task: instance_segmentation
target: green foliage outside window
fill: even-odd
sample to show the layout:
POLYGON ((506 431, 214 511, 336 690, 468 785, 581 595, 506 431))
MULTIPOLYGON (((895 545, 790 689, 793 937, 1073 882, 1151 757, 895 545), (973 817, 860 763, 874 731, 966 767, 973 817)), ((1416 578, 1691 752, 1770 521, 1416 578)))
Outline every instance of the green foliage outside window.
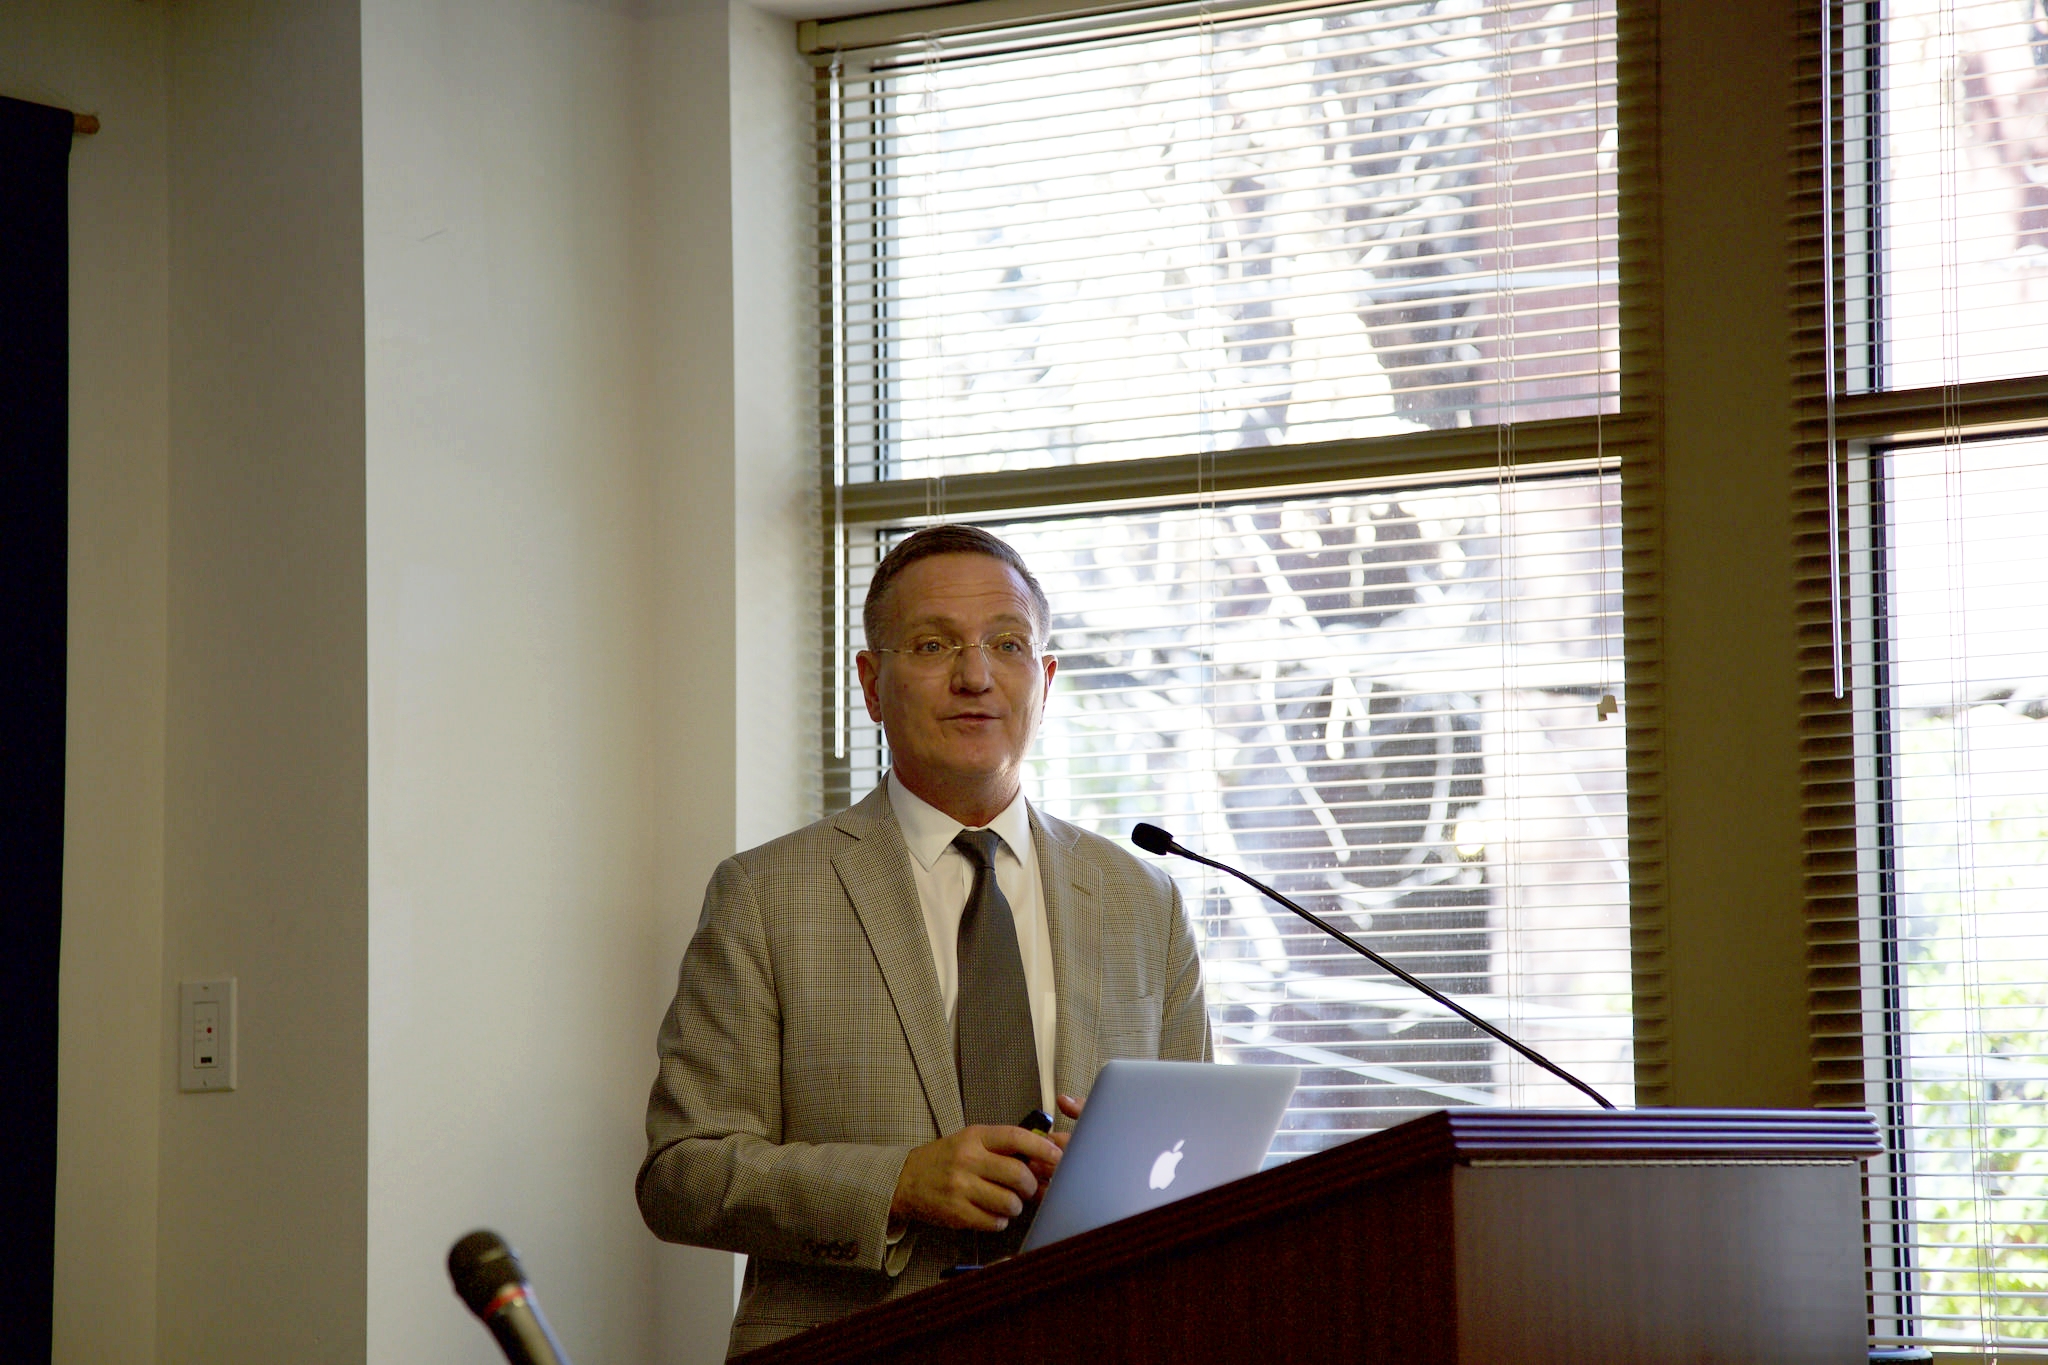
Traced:
POLYGON ((1909 1091, 1915 1139, 1911 1157, 1917 1305, 1927 1335, 1989 1341, 2048 1341, 2048 795, 2009 795, 2011 776, 2040 791, 2048 780, 2032 761, 2048 736, 2048 722, 1995 703, 1920 718, 1901 730, 1902 791, 1906 798, 1902 921, 1909 1091), (2008 790, 1986 801, 1978 786, 2008 790))

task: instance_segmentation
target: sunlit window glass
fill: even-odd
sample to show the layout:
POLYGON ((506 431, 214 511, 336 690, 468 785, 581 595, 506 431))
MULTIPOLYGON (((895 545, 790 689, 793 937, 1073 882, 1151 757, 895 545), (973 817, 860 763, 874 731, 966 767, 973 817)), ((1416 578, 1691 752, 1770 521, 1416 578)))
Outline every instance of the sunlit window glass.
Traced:
POLYGON ((1847 304, 1857 329, 1853 382, 1873 388, 1906 389, 2048 372, 2048 12, 2039 0, 1887 0, 1883 6, 1847 6, 1844 60, 1847 203, 1869 205, 1869 219, 1851 232, 1847 304))
POLYGON ((1162 34, 982 59, 897 58, 874 70, 850 69, 837 88, 841 141, 847 478, 901 478, 1258 447, 1613 411, 1618 377, 1613 16, 1607 2, 1435 1, 1336 8, 1278 19, 1192 23, 1162 34))
POLYGON ((2048 516, 2048 440, 2031 439, 1897 451, 1883 463, 1891 510, 1888 534, 1892 758, 1902 1039, 1910 1145, 1906 1158, 1912 1224, 1906 1235, 1923 1333, 1940 1339, 2048 1341, 2048 558, 2040 547, 2048 516))
MULTIPOLYGON (((1058 676, 1027 790, 1048 809, 1120 841, 1140 819, 1164 825, 1192 847, 1247 868, 1626 1104, 1633 1092, 1623 723, 1600 700, 1620 693, 1618 496, 1613 480, 1579 475, 1097 517, 991 523, 1031 561, 1051 598, 1058 676)), ((1243 886, 1179 862, 1173 872, 1200 930, 1212 1023, 1224 1059, 1302 1065, 1306 1075, 1275 1153, 1301 1152, 1444 1105, 1523 1103, 1582 1107, 1583 1098, 1243 886)), ((887 762, 872 726, 859 735, 868 780, 887 762)))

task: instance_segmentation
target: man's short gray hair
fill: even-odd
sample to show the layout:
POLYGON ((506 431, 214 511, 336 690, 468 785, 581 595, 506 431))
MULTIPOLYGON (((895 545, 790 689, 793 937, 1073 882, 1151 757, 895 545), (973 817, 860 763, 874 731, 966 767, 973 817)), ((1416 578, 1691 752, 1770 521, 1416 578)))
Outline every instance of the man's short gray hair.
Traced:
POLYGON ((909 566, 922 559, 944 554, 974 554, 996 559, 1017 573, 1028 591, 1037 643, 1043 646, 1050 632, 1050 611, 1047 596, 1020 554, 1008 543, 980 527, 962 524, 943 524, 919 530, 895 546, 878 565, 869 584, 863 607, 863 625, 868 645, 878 647, 888 596, 896 578, 909 566))

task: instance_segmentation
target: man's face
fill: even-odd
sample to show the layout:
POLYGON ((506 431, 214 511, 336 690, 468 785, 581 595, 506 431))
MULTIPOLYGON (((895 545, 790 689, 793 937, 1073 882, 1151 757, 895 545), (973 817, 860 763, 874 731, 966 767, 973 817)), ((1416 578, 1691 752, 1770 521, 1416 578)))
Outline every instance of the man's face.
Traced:
MULTIPOLYGON (((1038 655, 1020 665, 994 662, 981 649, 970 647, 938 665, 898 653, 861 652, 856 662, 869 715, 885 728, 895 773, 913 793, 963 822, 979 826, 1001 811, 1017 793, 1020 766, 1034 736, 1056 668, 1056 660, 1038 655)), ((976 553, 934 555, 911 564, 895 579, 884 602, 884 638, 872 643, 878 648, 903 649, 922 637, 973 643, 1008 633, 1036 641, 1029 593, 1020 577, 1000 560, 976 553)))

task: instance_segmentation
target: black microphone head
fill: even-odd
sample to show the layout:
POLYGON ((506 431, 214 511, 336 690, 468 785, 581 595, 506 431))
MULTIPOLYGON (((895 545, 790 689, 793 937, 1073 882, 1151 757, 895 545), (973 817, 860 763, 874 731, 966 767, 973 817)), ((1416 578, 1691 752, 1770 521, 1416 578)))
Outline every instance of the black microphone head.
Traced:
POLYGON ((1140 823, 1133 828, 1130 835, 1131 840, 1143 850, 1156 855, 1163 855, 1173 851, 1174 839, 1166 830, 1149 823, 1140 823))
POLYGON ((454 1243, 448 1255, 448 1269, 456 1291, 472 1312, 481 1318, 485 1317, 494 1299, 507 1284, 522 1283, 526 1279, 515 1252, 496 1232, 478 1229, 454 1243))

